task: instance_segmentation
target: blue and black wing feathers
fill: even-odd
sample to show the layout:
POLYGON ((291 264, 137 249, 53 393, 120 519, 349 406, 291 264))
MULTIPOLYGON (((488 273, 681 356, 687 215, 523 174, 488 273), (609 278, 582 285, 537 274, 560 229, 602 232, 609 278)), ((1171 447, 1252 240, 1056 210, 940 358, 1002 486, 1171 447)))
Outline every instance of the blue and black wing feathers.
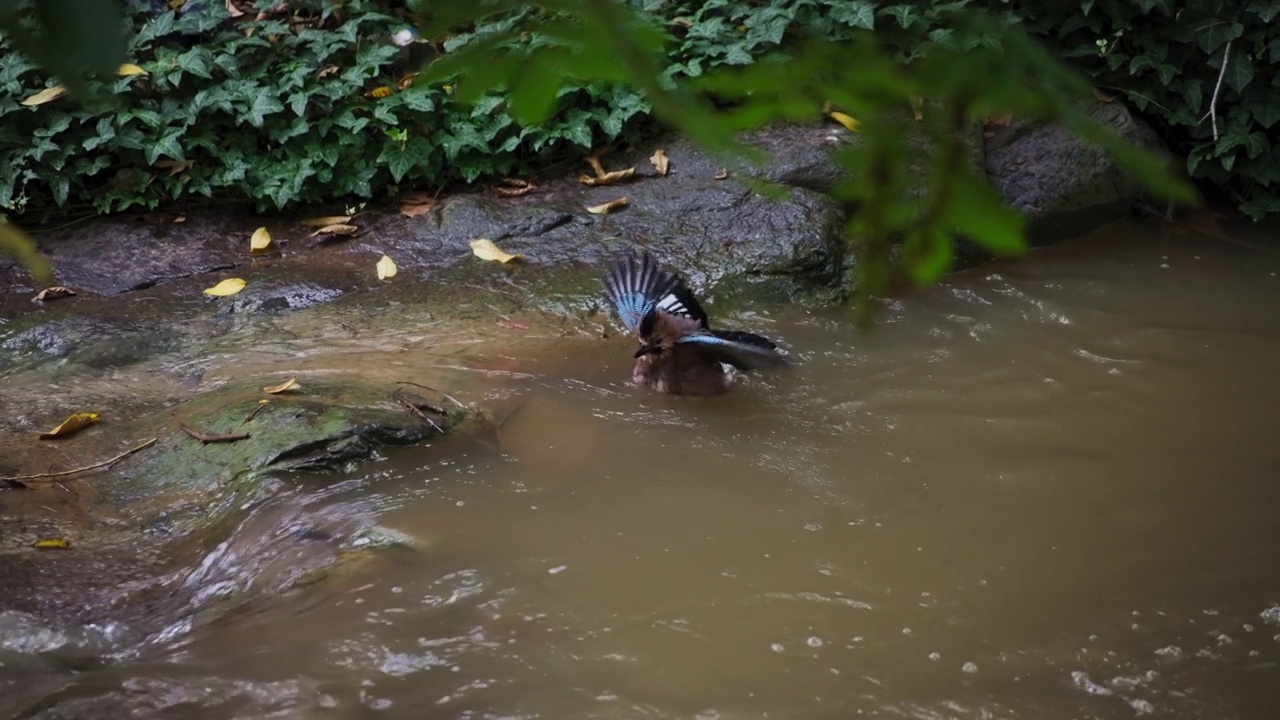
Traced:
POLYGON ((624 325, 631 331, 646 335, 643 328, 645 319, 656 311, 660 311, 692 318, 698 321, 703 328, 707 327, 707 316, 692 293, 685 285, 679 276, 662 268, 647 252, 641 259, 631 256, 612 261, 603 280, 605 293, 624 325))
POLYGON ((790 361, 776 349, 776 344, 766 338, 752 333, 740 331, 716 331, 689 335, 679 339, 680 343, 695 344, 708 350, 716 360, 731 365, 740 370, 753 370, 786 367, 791 365, 790 361))

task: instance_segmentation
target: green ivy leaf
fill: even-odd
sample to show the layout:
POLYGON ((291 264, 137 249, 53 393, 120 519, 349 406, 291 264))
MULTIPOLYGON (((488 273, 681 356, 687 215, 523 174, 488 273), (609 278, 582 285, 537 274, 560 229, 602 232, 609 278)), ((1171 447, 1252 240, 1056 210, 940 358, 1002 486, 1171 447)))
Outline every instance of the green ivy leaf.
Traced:
POLYGON ((404 144, 390 139, 383 143, 383 147, 376 161, 386 166, 394 182, 398 183, 412 170, 420 164, 425 164, 430 155, 431 148, 426 139, 415 135, 404 144))
POLYGON ((1254 66, 1244 53, 1233 53, 1224 75, 1225 83, 1238 92, 1242 92, 1254 78, 1255 72, 1254 66))
POLYGON ((1243 34, 1244 26, 1237 22, 1229 22, 1218 20, 1210 20, 1207 27, 1197 34, 1197 41, 1202 51, 1206 54, 1210 54, 1216 52, 1226 44, 1239 38, 1243 34))
POLYGON ((250 105, 246 112, 249 123, 255 127, 262 127, 266 116, 285 110, 284 105, 279 102, 269 87, 261 87, 254 96, 250 105))

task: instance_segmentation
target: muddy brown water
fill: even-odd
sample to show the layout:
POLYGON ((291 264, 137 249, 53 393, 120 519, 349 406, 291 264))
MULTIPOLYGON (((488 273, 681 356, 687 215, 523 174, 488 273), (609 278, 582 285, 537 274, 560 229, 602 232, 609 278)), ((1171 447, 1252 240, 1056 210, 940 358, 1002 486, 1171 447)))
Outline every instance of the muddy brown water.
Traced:
POLYGON ((1280 250, 1264 243, 1153 226, 1120 225, 1015 262, 988 265, 887 305, 875 334, 859 334, 839 312, 738 315, 733 322, 781 338, 800 363, 787 375, 748 379, 723 399, 660 398, 630 386, 626 341, 564 340, 549 353, 511 361, 515 372, 486 392, 517 407, 501 428, 501 451, 483 445, 397 450, 345 477, 286 478, 278 494, 251 509, 236 531, 184 577, 189 612, 230 586, 250 594, 301 562, 298 550, 362 516, 419 539, 420 549, 387 551, 361 572, 256 601, 207 625, 177 611, 140 639, 109 622, 54 637, 27 632, 13 616, 0 625, 0 673, 11 673, 9 712, 21 718, 897 718, 1280 718, 1280 365, 1280 250))

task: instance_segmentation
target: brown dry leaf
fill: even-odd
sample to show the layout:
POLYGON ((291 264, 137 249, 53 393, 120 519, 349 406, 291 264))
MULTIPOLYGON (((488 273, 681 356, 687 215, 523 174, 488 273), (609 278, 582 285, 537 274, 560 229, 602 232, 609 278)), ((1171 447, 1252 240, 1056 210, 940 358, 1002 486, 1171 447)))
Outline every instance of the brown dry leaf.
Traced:
POLYGON ((246 14, 245 12, 241 10, 234 4, 232 0, 225 0, 225 6, 231 17, 240 17, 246 14))
POLYGON ((384 254, 380 260, 376 264, 377 275, 380 280, 384 280, 394 276, 397 272, 397 267, 393 260, 388 256, 384 254))
POLYGON ((347 224, 332 224, 318 228, 307 237, 314 237, 318 235, 327 234, 346 236, 353 235, 358 232, 358 227, 347 224))
POLYGON ((1095 98, 1101 102, 1108 103, 1115 101, 1116 97, 1107 93, 1096 87, 1092 87, 1092 93, 1095 98))
POLYGON ((75 291, 63 286, 53 286, 42 290, 33 298, 33 302, 42 302, 76 295, 75 291))
POLYGON ((186 0, 170 0, 166 5, 169 9, 177 10, 186 4, 186 0))
POLYGON ((307 227, 322 227, 341 224, 346 224, 352 219, 352 215, 340 215, 336 216, 327 216, 304 219, 299 222, 307 227))
POLYGON ((320 69, 317 75, 318 79, 323 79, 335 75, 340 72, 341 68, 336 65, 327 65, 320 69))
POLYGON ((402 91, 411 86, 420 73, 415 72, 406 75, 397 81, 397 89, 402 91))
POLYGON ((719 180, 726 180, 729 176, 729 171, 723 168, 718 171, 714 177, 714 179, 719 180))
POLYGON ((605 146, 584 157, 584 161, 592 168, 597 177, 605 176, 606 172, 601 163, 601 158, 613 151, 613 146, 605 146))
POLYGON ((668 173, 669 165, 669 160, 664 149, 658 148, 649 159, 649 160, 659 174, 665 177, 668 173))
POLYGON ((433 209, 435 203, 409 204, 402 203, 398 208, 403 216, 412 218, 428 212, 433 209))
POLYGON ((56 538, 42 538, 38 539, 32 543, 31 547, 38 549, 69 549, 71 544, 68 539, 56 538))
POLYGON ((523 258, 523 254, 510 254, 503 251, 494 244, 491 240, 482 238, 470 242, 470 246, 475 256, 483 260, 494 261, 504 263, 523 258))
POLYGON ((136 64, 126 63, 119 66, 117 73, 119 76, 126 77, 136 75, 146 75, 149 73, 144 69, 136 64))
POLYGON ((584 174, 580 175, 580 181, 584 184, 590 186, 604 186, 616 184, 625 180, 632 178, 635 173, 636 169, 634 166, 623 170, 619 170, 605 173, 596 177, 591 177, 584 174))
POLYGON ((44 104, 54 100, 62 96, 67 92, 67 88, 63 85, 59 84, 45 89, 22 100, 20 104, 24 106, 36 106, 44 104))
POLYGON ((228 278, 210 288, 205 289, 202 293, 215 297, 223 297, 233 295, 243 290, 246 285, 246 281, 240 278, 228 278))
POLYGON ((299 389, 300 386, 297 382, 296 377, 291 377, 290 379, 280 384, 272 386, 264 387, 263 391, 269 394, 277 394, 292 390, 299 389))
POLYGON ((1013 118, 1013 113, 1005 113, 1000 115, 989 117, 985 119, 985 124, 1006 127, 1010 124, 1013 118))
POLYGON ((171 177, 182 173, 194 166, 194 160, 189 160, 181 161, 170 159, 158 160, 154 165, 161 169, 168 169, 171 177))
POLYGON ((268 230, 264 227, 260 227, 253 232, 250 241, 250 252, 256 254, 266 252, 272 241, 272 238, 268 230))
POLYGON ((492 188, 495 193, 503 197, 517 197, 525 195, 537 189, 538 185, 534 182, 516 178, 502 178, 501 181, 506 187, 496 186, 492 188))
POLYGON ((918 96, 911 96, 910 103, 913 111, 914 119, 918 122, 924 119, 923 109, 924 101, 922 97, 918 96))
POLYGON ((39 435, 39 439, 51 439, 69 436, 98 421, 99 417, 98 413, 88 412, 72 414, 58 426, 50 431, 39 435))
POLYGON ((628 197, 620 197, 605 203, 593 206, 587 206, 587 211, 592 214, 608 214, 614 211, 627 207, 629 203, 628 197))

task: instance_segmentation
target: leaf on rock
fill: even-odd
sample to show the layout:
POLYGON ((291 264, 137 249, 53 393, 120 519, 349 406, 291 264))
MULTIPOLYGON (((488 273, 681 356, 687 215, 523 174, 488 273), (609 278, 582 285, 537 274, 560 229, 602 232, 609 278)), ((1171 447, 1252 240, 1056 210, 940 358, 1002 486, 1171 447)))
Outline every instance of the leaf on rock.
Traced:
POLYGON ((310 227, 323 227, 333 225, 347 224, 352 219, 352 215, 339 215, 337 216, 325 216, 305 219, 299 222, 304 225, 310 227))
POLYGON ((620 170, 609 172, 593 177, 584 174, 580 175, 580 181, 584 184, 590 186, 604 186, 616 184, 625 180, 632 178, 637 170, 634 166, 624 170, 620 170))
POLYGON ((214 286, 203 290, 204 294, 215 297, 221 297, 230 296, 236 294, 244 289, 246 285, 246 281, 240 278, 228 278, 214 286))
POLYGON ((845 113, 837 111, 828 111, 828 116, 848 129, 853 132, 859 132, 860 128, 860 122, 855 118, 845 113))
POLYGON ((397 272, 397 267, 393 260, 388 256, 384 254, 380 260, 376 264, 377 275, 380 280, 384 280, 395 276, 397 272))
POLYGON ((33 302, 42 302, 77 295, 74 291, 69 288, 62 286, 53 286, 40 291, 36 296, 32 298, 33 302))
POLYGON ((620 197, 605 203, 586 207, 589 213, 602 215, 610 213, 628 206, 629 202, 628 197, 620 197))
POLYGON ((669 160, 663 148, 658 148, 649 159, 650 162, 658 173, 663 176, 668 175, 669 165, 669 160))
POLYGON ((272 386, 264 387, 263 391, 269 394, 279 394, 288 391, 298 389, 301 387, 298 383, 296 377, 291 377, 290 379, 280 384, 272 386))
POLYGON ((399 208, 401 214, 407 217, 416 217, 432 210, 435 206, 437 202, 436 198, 429 194, 421 191, 415 191, 407 193, 401 197, 399 208))
POLYGON ((358 232, 358 227, 353 225, 345 224, 332 224, 321 227, 310 234, 308 237, 314 237, 318 235, 326 234, 346 236, 351 236, 358 232))
POLYGON ((250 241, 250 247, 251 253, 257 254, 266 252, 271 243, 272 239, 268 230, 264 227, 260 227, 253 232, 250 241))
POLYGON ((718 171, 714 177, 714 179, 719 180, 726 180, 729 176, 729 171, 723 168, 718 171))
POLYGON ((55 537, 53 538, 42 538, 38 539, 32 543, 31 547, 38 549, 69 549, 71 544, 68 539, 55 537))
POLYGON ((519 259, 523 259, 523 254, 510 254, 503 251, 494 244, 491 240, 481 238, 470 242, 470 246, 475 256, 483 260, 494 261, 502 263, 507 263, 513 260, 519 259))
POLYGON ((73 434, 98 421, 99 417, 98 413, 88 412, 72 414, 58 426, 50 431, 39 435, 39 439, 52 439, 65 437, 73 434))
POLYGON ((538 185, 534 182, 516 178, 501 178, 502 186, 493 186, 493 191, 500 196, 505 197, 517 197, 525 195, 537 189, 538 185))
POLYGON ((54 100, 64 95, 67 91, 66 86, 60 84, 45 89, 20 101, 22 106, 36 106, 44 104, 54 100))

